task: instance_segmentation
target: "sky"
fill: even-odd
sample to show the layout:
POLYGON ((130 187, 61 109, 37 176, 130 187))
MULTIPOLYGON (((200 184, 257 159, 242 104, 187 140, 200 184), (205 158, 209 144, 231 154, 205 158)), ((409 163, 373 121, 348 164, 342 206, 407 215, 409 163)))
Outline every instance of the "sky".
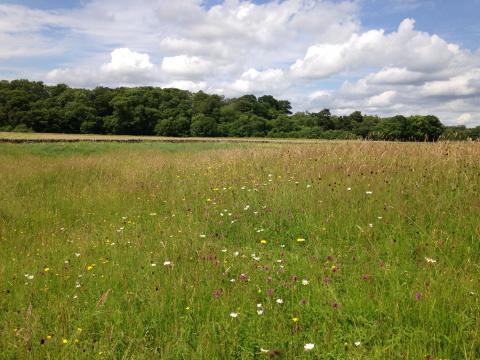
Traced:
POLYGON ((263 95, 268 94, 291 101, 295 111, 317 111, 327 107, 337 114, 347 114, 356 110, 381 116, 423 114, 435 114, 447 125, 479 126, 480 119, 480 0, 192 0, 0 0, 0 79, 26 78, 51 84, 65 83, 73 87, 120 86, 159 86, 221 94, 229 97, 247 94, 263 95))

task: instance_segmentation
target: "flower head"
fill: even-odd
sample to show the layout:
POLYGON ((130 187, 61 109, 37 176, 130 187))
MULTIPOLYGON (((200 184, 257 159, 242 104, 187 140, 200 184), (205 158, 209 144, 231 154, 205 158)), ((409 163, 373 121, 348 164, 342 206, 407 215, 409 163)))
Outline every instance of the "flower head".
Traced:
POLYGON ((309 351, 313 349, 315 345, 312 343, 308 343, 304 345, 304 349, 307 351, 309 351))

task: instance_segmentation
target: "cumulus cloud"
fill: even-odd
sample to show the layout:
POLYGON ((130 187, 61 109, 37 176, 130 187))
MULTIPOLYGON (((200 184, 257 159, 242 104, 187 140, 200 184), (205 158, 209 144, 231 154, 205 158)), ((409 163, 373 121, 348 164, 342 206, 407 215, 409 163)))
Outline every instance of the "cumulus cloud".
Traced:
POLYGON ((281 69, 268 69, 263 71, 259 71, 253 68, 251 68, 242 74, 240 79, 236 80, 231 87, 231 90, 241 93, 248 93, 252 92, 254 93, 270 91, 274 88, 284 88, 288 85, 284 73, 281 69))
POLYGON ((179 56, 164 57, 161 65, 161 69, 166 73, 171 75, 187 77, 187 78, 197 76, 206 75, 214 70, 214 65, 208 61, 196 56, 178 55, 179 56))
POLYGON ((114 50, 111 54, 111 61, 108 63, 102 66, 102 69, 107 72, 117 72, 124 73, 142 71, 149 70, 153 69, 153 65, 150 61, 150 56, 146 54, 135 52, 127 48, 119 48, 114 50))
POLYGON ((459 57, 464 57, 457 45, 448 43, 437 36, 419 32, 414 29, 414 20, 406 19, 401 22, 396 32, 386 34, 384 30, 371 30, 361 34, 353 34, 345 43, 332 44, 328 43, 312 45, 307 51, 303 59, 298 59, 291 67, 293 74, 299 77, 316 78, 325 78, 344 71, 350 71, 360 69, 364 67, 379 67, 387 65, 391 67, 400 68, 404 76, 410 72, 422 72, 429 73, 439 71, 449 66, 459 57))

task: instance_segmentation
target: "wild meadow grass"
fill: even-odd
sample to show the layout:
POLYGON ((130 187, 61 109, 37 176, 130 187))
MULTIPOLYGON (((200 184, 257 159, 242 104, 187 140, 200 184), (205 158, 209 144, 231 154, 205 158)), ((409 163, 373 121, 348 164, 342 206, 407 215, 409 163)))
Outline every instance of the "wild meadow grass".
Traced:
POLYGON ((326 142, 312 145, 272 144, 103 144, 89 143, 61 144, 0 144, 0 359, 270 359, 480 359, 480 143, 443 143, 429 144, 350 142, 326 142))

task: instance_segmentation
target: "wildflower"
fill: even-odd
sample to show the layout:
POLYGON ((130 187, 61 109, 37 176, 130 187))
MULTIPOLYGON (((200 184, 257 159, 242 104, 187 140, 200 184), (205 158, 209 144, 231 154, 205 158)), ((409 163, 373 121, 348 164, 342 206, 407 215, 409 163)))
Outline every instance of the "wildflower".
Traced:
POLYGON ((361 342, 359 341, 355 341, 354 344, 357 348, 358 347, 361 345, 361 342))
POLYGON ((79 253, 75 253, 75 256, 78 257, 82 254, 79 253))
POLYGON ((433 264, 437 262, 436 260, 431 258, 425 257, 425 259, 427 263, 431 263, 433 264))
POLYGON ((302 285, 306 286, 309 285, 309 281, 307 279, 303 279, 302 281, 302 285))
POLYGON ((305 242, 305 239, 303 238, 297 238, 297 242, 301 243, 305 242))
POLYGON ((224 254, 225 253, 227 252, 227 248, 226 250, 225 248, 221 250, 224 254))
POLYGON ((67 339, 63 339, 62 342, 64 344, 68 344, 68 340, 67 339))
POLYGON ((299 318, 297 317, 293 317, 292 320, 294 323, 298 322, 299 320, 299 318))
POLYGON ((267 289, 266 293, 268 296, 272 296, 274 292, 274 290, 272 289, 267 289))
POLYGON ((313 349, 315 345, 312 343, 308 343, 304 345, 304 347, 305 351, 309 351, 313 349))
POLYGON ((239 251, 236 251, 232 254, 236 257, 239 255, 239 251))
POLYGON ((218 289, 213 292, 213 297, 217 299, 221 297, 222 293, 222 290, 220 289, 218 289))
POLYGON ((261 241, 260 239, 260 243, 265 245, 266 243, 267 245, 267 240, 262 239, 261 241))
POLYGON ((262 306, 262 304, 261 303, 257 303, 256 307, 257 305, 257 308, 261 308, 262 306))
POLYGON ((158 265, 155 263, 151 263, 151 267, 155 267, 158 265))
POLYGON ((45 274, 46 273, 50 271, 50 268, 49 267, 45 267, 44 270, 45 274))
POLYGON ((337 268, 336 265, 332 265, 331 270, 332 268, 332 272, 336 273, 337 272, 337 268))
POLYGON ((87 268, 88 271, 91 271, 94 267, 95 266, 93 263, 92 265, 88 265, 87 268))
POLYGON ((283 299, 279 298, 276 300, 277 305, 278 304, 283 304, 284 303, 283 299))
POLYGON ((351 191, 352 189, 353 188, 349 187, 348 186, 347 191, 351 191))
POLYGON ((200 237, 201 238, 206 238, 206 235, 205 234, 201 234, 200 237))
POLYGON ((235 318, 239 317, 238 316, 238 313, 234 312, 231 312, 230 315, 230 317, 235 318))
POLYGON ((374 193, 371 191, 366 191, 367 196, 368 195, 372 195, 374 193))
POLYGON ((247 274, 243 274, 243 272, 239 277, 240 280, 243 281, 249 281, 249 278, 247 274))
POLYGON ((46 338, 47 340, 51 340, 52 338, 52 336, 51 335, 47 335, 46 338))
POLYGON ((154 212, 149 214, 151 216, 155 216, 158 214, 154 212))
POLYGON ((74 340, 75 344, 79 344, 79 340, 77 339, 74 340))
POLYGON ((171 266, 171 261, 166 261, 162 264, 165 266, 171 266))
POLYGON ((370 223, 367 225, 371 228, 373 228, 373 224, 371 223, 370 223))
POLYGON ((258 309, 257 312, 258 315, 263 315, 264 312, 263 309, 258 309))
POLYGON ((299 303, 301 305, 306 305, 307 304, 307 300, 302 298, 299 303))
POLYGON ((420 301, 422 297, 422 293, 418 292, 417 292, 415 296, 416 300, 419 301, 420 301))

